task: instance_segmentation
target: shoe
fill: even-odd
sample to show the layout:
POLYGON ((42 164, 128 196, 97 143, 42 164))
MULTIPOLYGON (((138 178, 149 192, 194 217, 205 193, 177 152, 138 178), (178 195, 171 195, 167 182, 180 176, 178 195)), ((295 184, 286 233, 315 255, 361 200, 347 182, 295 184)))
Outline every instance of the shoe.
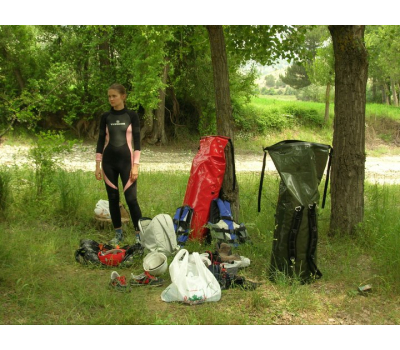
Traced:
POLYGON ((111 245, 115 247, 118 247, 116 246, 121 245, 121 241, 122 243, 124 239, 123 236, 119 236, 121 237, 116 237, 110 240, 109 243, 111 245))
POLYGON ((114 238, 111 240, 109 242, 110 245, 115 246, 119 245, 120 241, 119 242, 118 238, 114 237, 116 238, 114 238))
POLYGON ((235 287, 236 286, 240 287, 245 290, 254 290, 259 286, 262 284, 260 283, 253 282, 249 280, 248 280, 243 277, 239 276, 235 276, 233 280, 232 281, 231 287, 235 287))
POLYGON ((114 289, 119 291, 126 292, 130 291, 130 289, 126 282, 126 280, 125 276, 121 276, 115 271, 114 270, 111 274, 111 280, 109 284, 110 288, 114 289))
POLYGON ((131 274, 130 286, 142 286, 146 285, 155 286, 159 286, 163 285, 164 281, 163 279, 150 275, 146 270, 145 272, 139 275, 135 275, 131 274))

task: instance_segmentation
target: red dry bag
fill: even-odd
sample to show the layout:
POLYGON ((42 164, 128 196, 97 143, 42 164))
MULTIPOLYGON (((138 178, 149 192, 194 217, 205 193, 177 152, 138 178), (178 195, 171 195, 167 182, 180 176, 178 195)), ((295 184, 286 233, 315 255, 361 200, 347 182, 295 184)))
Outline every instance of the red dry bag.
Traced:
POLYGON ((208 136, 201 138, 198 152, 193 160, 183 205, 188 205, 193 208, 193 215, 191 223, 191 232, 189 238, 194 239, 204 239, 208 230, 205 226, 209 219, 210 208, 212 200, 218 198, 223 181, 226 167, 225 148, 230 139, 226 137, 218 136, 208 136))

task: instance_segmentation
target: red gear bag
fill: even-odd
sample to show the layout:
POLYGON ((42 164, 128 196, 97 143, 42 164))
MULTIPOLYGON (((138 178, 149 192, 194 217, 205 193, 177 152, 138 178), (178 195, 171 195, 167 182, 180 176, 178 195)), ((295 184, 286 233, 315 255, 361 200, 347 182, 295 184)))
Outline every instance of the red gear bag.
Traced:
POLYGON ((208 136, 201 138, 199 150, 193 160, 183 205, 188 205, 193 208, 193 215, 191 223, 191 232, 189 236, 190 239, 204 239, 209 229, 204 226, 208 223, 211 203, 214 199, 218 198, 223 181, 226 167, 225 148, 230 139, 222 136, 208 136))

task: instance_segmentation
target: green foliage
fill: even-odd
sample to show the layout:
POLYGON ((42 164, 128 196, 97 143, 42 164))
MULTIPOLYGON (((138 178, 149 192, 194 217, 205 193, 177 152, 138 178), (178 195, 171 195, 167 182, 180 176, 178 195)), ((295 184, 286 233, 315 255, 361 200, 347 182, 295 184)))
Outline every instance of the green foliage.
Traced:
POLYGON ((367 282, 371 283, 375 283, 380 280, 385 282, 385 288, 389 288, 400 279, 400 261, 397 248, 400 243, 400 238, 398 234, 400 228, 400 224, 398 220, 393 220, 394 217, 398 217, 398 207, 392 204, 398 199, 400 192, 399 186, 393 185, 382 185, 378 183, 374 184, 367 184, 365 191, 366 197, 368 201, 365 212, 366 219, 359 229, 357 238, 361 244, 363 244, 374 251, 374 255, 373 263, 377 265, 376 274, 367 282))
POLYGON ((264 77, 265 85, 269 87, 275 87, 276 81, 274 76, 270 74, 264 77))
POLYGON ((329 44, 318 49, 316 58, 310 65, 306 65, 306 69, 311 82, 320 85, 325 86, 329 83, 330 84, 334 84, 335 69, 334 64, 334 59, 333 46, 331 40, 329 40, 329 44))
POLYGON ((119 51, 118 64, 120 67, 117 71, 116 79, 123 84, 129 87, 132 92, 128 96, 127 103, 137 109, 140 105, 145 109, 157 109, 159 101, 160 88, 164 90, 165 86, 162 82, 161 77, 165 65, 170 63, 167 57, 167 43, 173 39, 173 35, 170 26, 123 26, 115 28, 118 35, 115 39, 115 48, 119 51))
POLYGON ((11 188, 12 174, 11 170, 7 168, 2 166, 1 168, 0 166, 0 218, 4 219, 7 215, 7 210, 11 207, 12 201, 12 193, 11 188))
MULTIPOLYGON (((128 107, 139 109, 142 119, 152 116, 159 103, 161 90, 166 90, 166 127, 168 133, 175 136, 188 132, 195 137, 215 132, 215 100, 208 36, 204 26, 156 25, 147 26, 81 25, 76 26, 44 25, 28 26, 0 26, 0 112, 0 137, 17 126, 36 132, 42 128, 51 130, 66 129, 76 130, 76 123, 82 120, 91 121, 95 127, 101 112, 108 109, 106 90, 114 82, 122 83, 128 90, 128 107), (162 75, 165 66, 169 69, 167 82, 163 84, 162 75)), ((256 74, 254 67, 244 70, 253 63, 272 64, 283 58, 292 61, 301 61, 301 67, 294 63, 286 74, 292 85, 298 87, 309 83, 307 76, 316 84, 325 84, 331 78, 332 58, 326 26, 254 25, 244 26, 224 26, 228 58, 231 96, 237 126, 244 125, 246 133, 252 123, 254 131, 287 123, 287 117, 281 118, 280 113, 251 110, 243 113, 238 106, 248 103, 255 92, 277 96, 281 94, 295 94, 293 88, 283 86, 284 82, 278 80, 274 85, 256 92, 256 74), (259 121, 254 122, 255 115, 263 115, 259 121), (245 120, 246 113, 252 117, 250 121, 245 120)), ((398 83, 399 76, 396 52, 398 51, 398 26, 367 26, 366 43, 370 57, 369 69, 371 80, 370 98, 377 100, 376 86, 391 82, 398 83)), ((324 102, 324 92, 313 85, 296 91, 298 99, 324 102)), ((307 111, 304 123, 319 123, 307 111)), ((389 88, 385 94, 394 93, 389 88)))
POLYGON ((241 106, 235 110, 234 117, 236 127, 245 132, 252 132, 256 134, 264 134, 270 131, 280 131, 300 126, 315 127, 319 128, 323 126, 323 106, 318 104, 303 103, 299 102, 282 101, 266 98, 254 98, 250 104, 241 106))
POLYGON ((63 153, 70 151, 73 145, 76 141, 67 141, 62 133, 48 131, 46 132, 40 132, 37 136, 37 141, 34 147, 29 152, 29 157, 33 162, 35 169, 35 182, 38 198, 42 195, 46 186, 52 181, 54 173, 59 166, 63 153))
MULTIPOLYGON (((297 99, 303 101, 324 102, 325 102, 326 98, 326 86, 320 86, 313 84, 310 85, 304 88, 296 90, 295 94, 297 99)), ((330 101, 334 103, 334 89, 331 89, 330 97, 330 101)))
POLYGON ((285 75, 280 75, 280 79, 286 84, 295 89, 298 89, 303 88, 310 85, 311 83, 308 76, 307 72, 304 66, 304 64, 296 63, 295 63, 286 69, 285 75))
POLYGON ((277 25, 253 25, 247 26, 233 25, 225 27, 227 50, 231 52, 236 59, 241 64, 251 61, 256 61, 263 65, 271 65, 281 58, 289 60, 294 59, 297 55, 306 56, 307 52, 302 45, 305 39, 305 33, 309 29, 305 26, 277 25))

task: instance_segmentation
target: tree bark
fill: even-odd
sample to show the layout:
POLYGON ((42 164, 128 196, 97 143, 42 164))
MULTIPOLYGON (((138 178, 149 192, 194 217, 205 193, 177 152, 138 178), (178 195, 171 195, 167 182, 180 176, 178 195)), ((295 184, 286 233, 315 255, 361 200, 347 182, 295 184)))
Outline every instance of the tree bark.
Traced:
POLYGON ((331 206, 330 235, 340 234, 353 234, 358 224, 363 222, 364 214, 365 149, 365 119, 366 87, 368 68, 367 53, 364 43, 364 34, 365 26, 352 25, 346 26, 329 26, 333 42, 335 61, 335 112, 333 142, 334 156, 332 163, 331 192, 331 206))
POLYGON ((385 83, 383 83, 382 88, 382 100, 384 104, 389 105, 390 105, 390 101, 388 91, 387 84, 385 83))
POLYGON ((400 85, 399 83, 395 84, 397 85, 397 89, 396 92, 397 96, 397 100, 399 103, 398 107, 399 105, 400 107, 400 85))
POLYGON ((24 90, 25 86, 25 82, 22 76, 21 70, 19 68, 15 62, 15 61, 9 53, 9 51, 5 48, 7 47, 1 47, 2 53, 6 60, 7 61, 12 65, 12 69, 20 90, 21 92, 24 90))
POLYGON ((331 84, 329 83, 328 82, 326 87, 325 104, 325 112, 324 121, 325 125, 328 125, 329 121, 329 116, 330 98, 330 92, 331 84))
POLYGON ((376 102, 377 100, 377 88, 376 79, 374 78, 372 78, 372 98, 373 102, 376 102))
POLYGON ((397 96, 395 85, 395 81, 391 76, 390 81, 391 79, 391 84, 393 100, 393 105, 397 107, 399 106, 399 102, 397 96))
MULTIPOLYGON (((231 139, 233 147, 234 134, 231 102, 229 80, 229 74, 224 34, 222 25, 206 25, 209 36, 215 94, 217 131, 218 135, 228 137, 231 139)), ((231 209, 235 222, 239 217, 240 206, 239 199, 239 189, 237 183, 233 189, 233 184, 235 183, 234 164, 234 159, 232 155, 231 145, 228 143, 225 150, 226 160, 226 168, 222 187, 220 197, 225 200, 231 202, 231 209)))
MULTIPOLYGON (((154 120, 152 133, 147 143, 154 144, 159 142, 163 145, 168 142, 167 137, 165 131, 165 103, 166 89, 164 88, 159 90, 159 104, 157 109, 155 112, 155 116, 154 120)), ((165 85, 167 81, 168 74, 169 68, 168 62, 164 67, 162 79, 163 84, 165 85)))
POLYGON ((109 70, 109 68, 111 64, 110 59, 110 49, 108 40, 107 40, 99 44, 99 58, 100 68, 109 70))
POLYGON ((140 134, 141 141, 144 141, 151 133, 153 129, 154 120, 153 119, 153 111, 150 109, 145 109, 144 114, 144 125, 141 127, 140 134))

